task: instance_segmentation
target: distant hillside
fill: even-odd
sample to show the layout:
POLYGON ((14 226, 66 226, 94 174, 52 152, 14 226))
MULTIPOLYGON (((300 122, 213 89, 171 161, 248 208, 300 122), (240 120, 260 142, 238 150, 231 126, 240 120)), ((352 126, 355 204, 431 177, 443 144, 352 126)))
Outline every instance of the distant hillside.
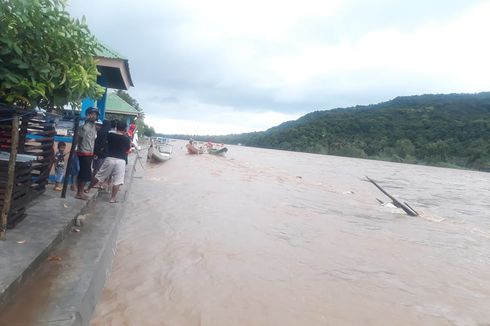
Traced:
POLYGON ((464 167, 481 170, 490 170, 490 92, 475 94, 426 95, 401 97, 374 105, 311 112, 295 121, 289 121, 263 132, 259 132, 215 137, 198 137, 204 140, 209 140, 234 144, 240 143, 249 146, 344 156, 387 160, 399 162, 416 163, 444 166, 464 167))

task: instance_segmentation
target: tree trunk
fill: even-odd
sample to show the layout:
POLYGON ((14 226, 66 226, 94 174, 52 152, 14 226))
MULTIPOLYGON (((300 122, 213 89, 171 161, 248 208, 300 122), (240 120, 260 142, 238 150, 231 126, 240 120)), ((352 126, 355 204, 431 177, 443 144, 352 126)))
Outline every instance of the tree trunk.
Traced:
POLYGON ((11 148, 8 169, 7 185, 1 216, 0 240, 6 240, 7 221, 10 209, 11 203, 14 184, 15 174, 15 170, 17 151, 18 144, 19 138, 19 116, 14 116, 12 121, 11 142, 11 148))

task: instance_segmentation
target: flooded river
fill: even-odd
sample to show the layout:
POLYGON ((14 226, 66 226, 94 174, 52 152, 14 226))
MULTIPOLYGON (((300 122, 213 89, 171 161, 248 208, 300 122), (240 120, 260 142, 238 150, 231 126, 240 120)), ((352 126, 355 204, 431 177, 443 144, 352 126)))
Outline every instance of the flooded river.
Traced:
POLYGON ((173 159, 163 164, 148 167, 143 177, 134 181, 127 207, 127 214, 120 230, 117 252, 112 271, 92 321, 92 325, 409 325, 490 325, 490 174, 365 160, 231 146, 226 157, 185 155, 182 142, 176 142, 173 159), (364 180, 366 175, 374 179, 391 194, 409 203, 422 216, 410 218, 400 210, 377 201, 389 201, 377 188, 364 180))

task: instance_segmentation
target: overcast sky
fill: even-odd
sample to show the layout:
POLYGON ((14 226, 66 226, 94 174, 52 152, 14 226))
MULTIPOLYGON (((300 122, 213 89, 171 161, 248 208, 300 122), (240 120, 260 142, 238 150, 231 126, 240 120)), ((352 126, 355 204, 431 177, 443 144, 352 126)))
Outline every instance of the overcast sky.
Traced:
POLYGON ((401 95, 412 95, 428 93, 477 92, 490 90, 490 44, 488 37, 490 30, 490 1, 452 0, 259 0, 236 1, 230 0, 144 0, 132 1, 110 0, 70 0, 68 9, 75 18, 84 15, 92 32, 105 43, 128 58, 135 87, 129 91, 146 112, 148 123, 162 133, 209 134, 224 134, 264 130, 285 121, 295 119, 311 111, 376 103, 401 95))

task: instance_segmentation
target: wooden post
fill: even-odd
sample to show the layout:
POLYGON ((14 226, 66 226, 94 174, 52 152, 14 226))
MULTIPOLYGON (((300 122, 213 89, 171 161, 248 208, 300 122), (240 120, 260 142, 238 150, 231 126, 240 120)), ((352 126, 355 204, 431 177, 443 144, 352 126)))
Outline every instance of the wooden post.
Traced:
POLYGON ((63 186, 61 194, 61 198, 66 198, 66 194, 68 183, 68 178, 70 171, 71 165, 73 160, 73 156, 76 155, 75 150, 77 145, 78 139, 79 117, 74 118, 73 136, 72 145, 71 147, 64 178, 63 182, 63 186))
POLYGON ((405 202, 405 204, 404 204, 399 201, 394 197, 388 193, 380 186, 373 180, 366 176, 367 180, 377 187, 383 193, 392 200, 393 204, 397 207, 400 208, 405 211, 408 215, 413 216, 418 216, 419 214, 405 202))
POLYGON ((22 119, 23 120, 18 122, 20 123, 19 140, 18 153, 25 153, 25 143, 27 132, 29 120, 30 115, 24 115, 22 119))
POLYGON ((0 240, 6 240, 6 233, 8 216, 10 209, 11 203, 14 184, 15 174, 15 170, 17 151, 18 144, 19 138, 19 116, 14 116, 12 121, 11 142, 10 159, 9 157, 8 173, 7 184, 5 196, 1 215, 0 240))

